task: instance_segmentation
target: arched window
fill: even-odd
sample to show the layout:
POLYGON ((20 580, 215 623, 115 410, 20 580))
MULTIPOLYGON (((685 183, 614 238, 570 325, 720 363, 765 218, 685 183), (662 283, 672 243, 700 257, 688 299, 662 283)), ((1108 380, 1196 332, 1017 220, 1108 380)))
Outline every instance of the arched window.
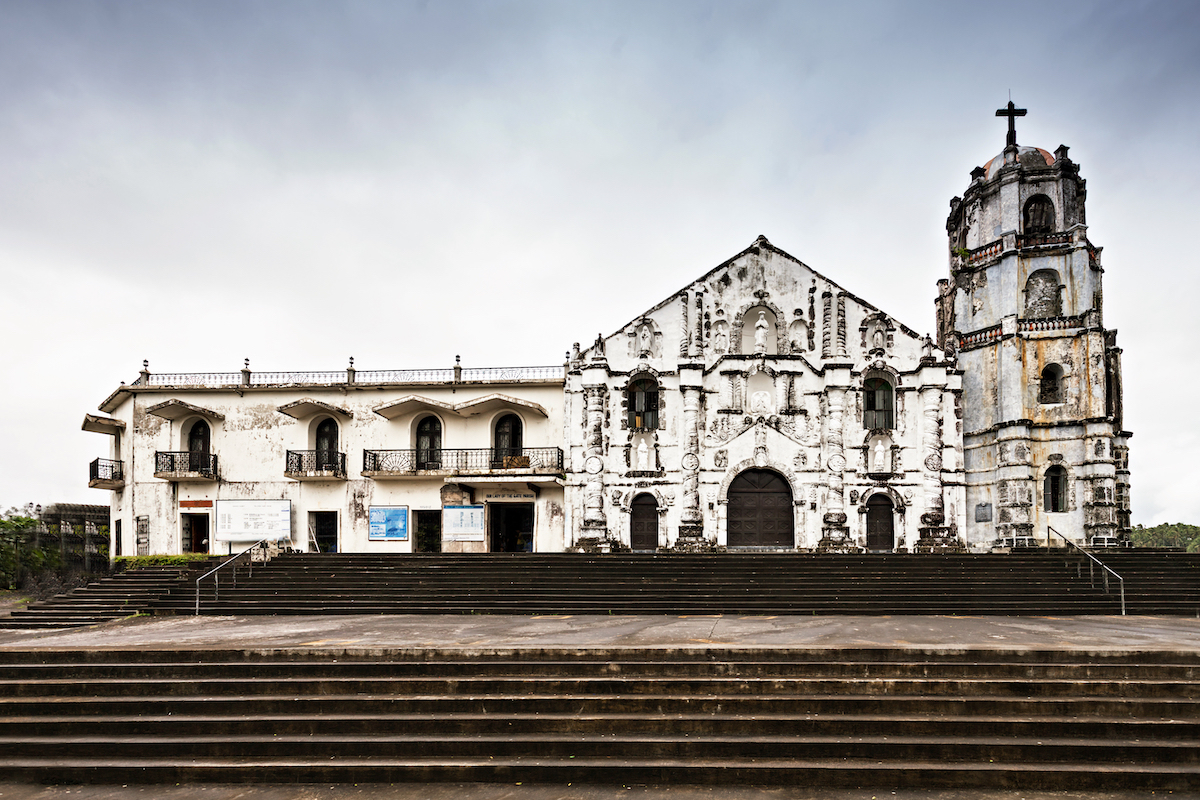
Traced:
POLYGON ((416 446, 417 469, 441 469, 442 427, 439 419, 432 416, 427 416, 419 422, 417 427, 416 446))
POLYGON ((1045 404, 1055 404, 1064 402, 1063 397, 1063 370, 1058 364, 1052 364, 1045 367, 1041 374, 1038 403, 1045 404))
POLYGON ((336 421, 330 417, 319 423, 316 432, 316 470, 338 470, 338 427, 336 421))
POLYGON ((627 416, 628 428, 632 430, 649 430, 658 428, 659 390, 657 382, 651 378, 641 378, 631 382, 627 391, 627 416))
POLYGON ((189 470, 193 472, 199 472, 208 470, 208 457, 210 453, 210 428, 206 420, 200 419, 193 424, 188 434, 189 470))
POLYGON ((1067 473, 1064 467, 1055 465, 1049 468, 1045 474, 1044 485, 1044 509, 1048 512, 1058 513, 1067 511, 1067 473))
POLYGON ((523 427, 521 419, 516 414, 507 414, 497 421, 494 436, 494 460, 499 461, 504 466, 514 466, 513 460, 522 457, 523 441, 523 427))
POLYGON ((864 383, 863 425, 865 429, 894 429, 894 412, 893 389, 890 383, 882 378, 869 378, 864 383))
POLYGON ((1054 203, 1046 195, 1035 195, 1027 200, 1024 208, 1023 219, 1023 234, 1028 235, 1048 234, 1055 232, 1056 226, 1054 203))
POLYGON ((1044 269, 1033 272, 1028 278, 1025 289, 1025 319, 1041 319, 1052 318, 1061 316, 1061 297, 1059 275, 1054 269, 1044 269))

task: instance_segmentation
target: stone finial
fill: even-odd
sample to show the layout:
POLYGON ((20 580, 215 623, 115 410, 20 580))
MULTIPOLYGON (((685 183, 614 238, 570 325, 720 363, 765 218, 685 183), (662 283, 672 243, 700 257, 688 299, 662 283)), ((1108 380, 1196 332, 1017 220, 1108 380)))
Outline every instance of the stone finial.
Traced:
POLYGON ((249 369, 249 366, 250 360, 248 357, 244 359, 244 365, 243 369, 249 369))

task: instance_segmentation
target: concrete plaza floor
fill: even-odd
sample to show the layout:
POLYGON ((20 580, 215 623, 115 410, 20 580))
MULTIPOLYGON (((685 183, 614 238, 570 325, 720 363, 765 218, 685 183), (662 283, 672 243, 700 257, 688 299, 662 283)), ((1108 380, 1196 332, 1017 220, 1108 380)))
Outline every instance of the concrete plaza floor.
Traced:
POLYGON ((888 616, 523 616, 501 615, 328 615, 324 616, 217 616, 138 617, 80 629, 0 630, 0 649, 317 649, 382 650, 420 647, 441 648, 702 648, 712 646, 767 648, 908 648, 933 651, 971 649, 1019 650, 1062 649, 1086 652, 1151 651, 1200 652, 1200 619, 1150 616, 1002 617, 888 616))
MULTIPOLYGON (((224 649, 318 651, 380 651, 416 648, 460 648, 467 650, 561 647, 586 649, 731 647, 827 649, 880 647, 933 651, 976 650, 1069 650, 1095 654, 1144 651, 1200 654, 1200 619, 1138 616, 1022 617, 850 616, 567 616, 393 615, 389 616, 338 616, 140 617, 79 629, 29 631, 0 629, 0 650, 106 650, 110 651, 224 649)), ((0 800, 195 800, 577 800, 624 798, 631 800, 1123 800, 1165 797, 1200 800, 1199 793, 936 790, 822 789, 803 787, 605 786, 474 784, 319 785, 41 786, 0 783, 0 800)))

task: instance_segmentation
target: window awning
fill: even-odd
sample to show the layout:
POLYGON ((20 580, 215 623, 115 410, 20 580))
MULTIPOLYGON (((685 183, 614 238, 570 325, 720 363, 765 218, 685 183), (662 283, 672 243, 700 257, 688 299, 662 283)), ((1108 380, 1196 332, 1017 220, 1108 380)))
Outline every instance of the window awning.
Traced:
POLYGON ((171 399, 153 406, 146 409, 147 413, 171 420, 178 420, 188 416, 197 415, 212 421, 220 421, 224 419, 224 415, 214 411, 175 399, 171 399))
POLYGON ((330 404, 308 398, 298 400, 276 408, 279 412, 297 419, 303 419, 321 413, 329 413, 339 415, 347 419, 352 417, 351 412, 343 408, 337 407, 330 404))
POLYGON ((85 418, 82 426, 82 430, 110 435, 115 435, 123 431, 126 427, 126 423, 121 420, 89 414, 85 414, 85 418))
POLYGON ((425 409, 444 412, 459 415, 455 405, 415 395, 407 395, 391 403, 375 408, 374 412, 387 419, 392 420, 405 414, 425 409))
POLYGON ((531 411, 543 417, 548 417, 548 413, 544 407, 536 403, 501 394, 491 394, 489 395, 460 403, 455 406, 456 410, 463 416, 470 416, 506 408, 521 409, 531 411))

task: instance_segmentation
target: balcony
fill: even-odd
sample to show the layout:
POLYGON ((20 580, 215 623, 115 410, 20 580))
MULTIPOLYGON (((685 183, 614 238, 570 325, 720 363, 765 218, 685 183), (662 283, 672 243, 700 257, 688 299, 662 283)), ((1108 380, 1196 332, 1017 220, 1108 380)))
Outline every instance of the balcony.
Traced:
POLYGON ((97 458, 90 464, 88 488, 95 488, 111 490, 122 490, 125 485, 123 461, 97 458))
POLYGON ((210 453, 181 451, 183 452, 159 451, 155 453, 155 466, 154 477, 175 482, 204 482, 217 480, 217 455, 210 453))
POLYGON ((346 453, 321 450, 307 450, 299 451, 289 450, 286 454, 285 477, 301 481, 346 480, 346 453))
POLYGON ((378 479, 428 475, 500 475, 552 475, 563 473, 564 456, 561 448, 521 448, 517 449, 480 448, 476 449, 404 450, 365 450, 362 475, 378 479))

